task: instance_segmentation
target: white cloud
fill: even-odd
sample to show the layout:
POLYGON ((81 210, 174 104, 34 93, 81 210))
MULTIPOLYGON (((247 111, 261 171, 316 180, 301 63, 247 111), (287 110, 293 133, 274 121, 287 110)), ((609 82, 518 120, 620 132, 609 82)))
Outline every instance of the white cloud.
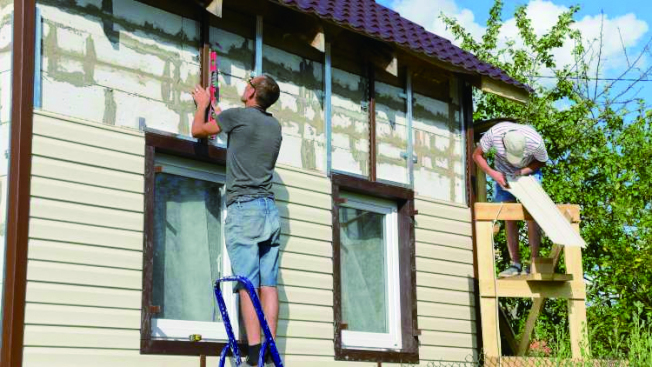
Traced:
POLYGON ((482 36, 484 32, 484 27, 475 22, 475 17, 472 11, 468 9, 460 9, 457 5, 454 0, 394 0, 390 6, 404 17, 423 26, 430 31, 438 35, 446 38, 456 43, 451 32, 447 30, 445 25, 440 18, 440 14, 444 13, 457 19, 460 24, 476 39, 482 36))
MULTIPOLYGON (((603 45, 602 50, 603 72, 621 69, 627 64, 621 47, 631 48, 638 45, 649 28, 646 22, 638 18, 632 13, 611 18, 606 14, 587 15, 577 21, 572 27, 580 30, 586 43, 595 45, 594 50, 598 53, 597 40, 600 36, 601 24, 603 29, 603 45)), ((440 13, 456 18, 461 25, 477 40, 484 34, 485 26, 477 23, 473 12, 468 9, 460 9, 454 0, 393 0, 390 6, 403 16, 423 26, 430 31, 447 38, 457 44, 450 32, 439 18, 440 13)), ((540 36, 546 33, 557 21, 558 16, 567 11, 568 7, 545 0, 531 0, 526 7, 535 34, 540 36)), ((500 41, 503 45, 508 40, 514 40, 517 45, 521 44, 515 18, 510 18, 505 21, 500 34, 500 41)), ((554 54, 558 66, 574 63, 572 53, 573 45, 569 41, 554 54)))

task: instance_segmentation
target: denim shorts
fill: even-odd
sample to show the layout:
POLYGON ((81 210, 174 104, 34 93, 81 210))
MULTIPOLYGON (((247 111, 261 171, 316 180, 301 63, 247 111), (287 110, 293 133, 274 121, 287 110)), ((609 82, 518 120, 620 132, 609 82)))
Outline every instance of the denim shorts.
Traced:
MULTIPOLYGON (((516 198, 509 192, 505 190, 496 182, 494 186, 494 195, 493 202, 499 203, 504 202, 516 202, 516 198)), ((542 180, 542 174, 540 169, 530 175, 535 178, 540 184, 542 180)))
MULTIPOLYGON (((225 235, 227 251, 230 259, 233 275, 243 276, 249 279, 255 288, 263 286, 276 287, 279 264, 279 249, 281 228, 279 213, 273 198, 264 197, 241 197, 227 207, 227 216, 225 220, 225 235)), ((234 283, 234 293, 243 287, 240 283, 234 283)))

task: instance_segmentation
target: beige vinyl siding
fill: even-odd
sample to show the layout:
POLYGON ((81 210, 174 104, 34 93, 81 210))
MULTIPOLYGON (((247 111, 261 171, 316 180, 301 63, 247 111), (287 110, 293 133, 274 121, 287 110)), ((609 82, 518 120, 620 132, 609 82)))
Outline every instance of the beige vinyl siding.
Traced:
POLYGON ((471 215, 470 208, 418 196, 415 207, 419 211, 415 225, 417 278, 418 324, 423 333, 419 336, 421 365, 426 366, 428 361, 440 361, 463 362, 478 358, 477 333, 475 315, 475 296, 473 290, 473 257, 471 215))
MULTIPOLYGON (((46 112, 35 111, 31 208, 25 338, 25 366, 197 366, 197 357, 139 355, 140 335, 144 206, 144 135, 136 131, 68 118, 46 112)), ((281 271, 279 279, 280 313, 278 345, 287 363, 306 363, 317 366, 351 365, 356 366, 371 366, 376 364, 334 362, 331 185, 325 176, 288 167, 278 167, 275 188, 283 223, 282 236, 281 271)), ((216 359, 209 359, 208 363, 217 363, 216 359)))

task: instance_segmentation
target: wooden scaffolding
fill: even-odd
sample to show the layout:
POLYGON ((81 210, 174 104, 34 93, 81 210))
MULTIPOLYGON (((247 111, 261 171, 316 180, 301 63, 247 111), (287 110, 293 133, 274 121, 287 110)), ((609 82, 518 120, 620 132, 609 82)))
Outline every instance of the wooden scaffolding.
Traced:
MULTIPOLYGON (((495 221, 505 220, 518 221, 534 220, 521 204, 511 203, 476 203, 474 207, 477 244, 477 253, 482 332, 484 355, 488 358, 501 358, 501 352, 498 310, 498 297, 533 298, 533 305, 530 311, 516 351, 518 356, 524 356, 528 351, 531 335, 546 298, 560 298, 567 299, 571 347, 573 360, 582 358, 582 350, 588 352, 586 321, 586 293, 583 278, 581 247, 563 247, 554 244, 549 257, 536 259, 531 267, 531 274, 497 279, 493 246, 494 226, 495 221), (565 274, 555 272, 561 257, 563 251, 566 270, 565 274)), ((557 207, 571 223, 574 228, 579 234, 580 210, 578 205, 558 205, 557 207)))

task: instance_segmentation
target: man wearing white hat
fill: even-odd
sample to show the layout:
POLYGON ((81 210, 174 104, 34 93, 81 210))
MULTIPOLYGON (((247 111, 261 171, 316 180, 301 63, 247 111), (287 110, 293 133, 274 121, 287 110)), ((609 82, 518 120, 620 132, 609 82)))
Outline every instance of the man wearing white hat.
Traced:
MULTIPOLYGON (((543 139, 539 133, 531 126, 508 122, 502 122, 495 125, 486 132, 480 140, 480 144, 473 153, 473 159, 480 168, 496 182, 493 202, 515 202, 516 198, 506 190, 507 184, 506 176, 532 175, 541 181, 541 168, 545 166, 548 156, 543 139), (494 162, 495 170, 488 165, 485 156, 493 147, 495 151, 494 162)), ((506 221, 507 242, 511 263, 507 269, 499 274, 499 277, 506 277, 520 274, 523 270, 520 259, 518 240, 518 230, 515 221, 506 221)), ((539 227, 534 221, 528 221, 528 235, 531 248, 532 257, 538 257, 540 244, 539 227)))

